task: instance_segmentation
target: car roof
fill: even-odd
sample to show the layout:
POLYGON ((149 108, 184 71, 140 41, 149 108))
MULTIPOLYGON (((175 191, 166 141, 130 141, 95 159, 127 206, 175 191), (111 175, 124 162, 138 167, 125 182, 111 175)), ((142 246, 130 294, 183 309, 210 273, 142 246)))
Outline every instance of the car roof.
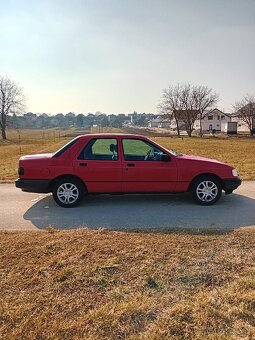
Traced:
POLYGON ((148 139, 148 138, 142 135, 131 134, 119 133, 96 133, 92 134, 88 134, 77 136, 80 138, 86 138, 90 137, 95 138, 107 138, 111 137, 115 138, 117 137, 121 137, 143 138, 148 139))

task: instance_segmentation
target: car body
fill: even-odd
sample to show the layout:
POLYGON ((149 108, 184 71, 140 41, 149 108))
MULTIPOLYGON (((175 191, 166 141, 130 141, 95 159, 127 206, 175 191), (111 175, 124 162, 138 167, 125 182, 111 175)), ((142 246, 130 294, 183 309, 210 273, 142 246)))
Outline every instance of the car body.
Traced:
POLYGON ((60 206, 69 207, 77 205, 85 194, 114 193, 172 193, 191 192, 195 201, 203 205, 210 205, 219 200, 223 189, 228 195, 241 184, 237 171, 232 167, 219 161, 201 157, 179 154, 164 148, 145 136, 126 134, 90 134, 76 137, 55 153, 30 155, 21 157, 19 161, 19 177, 16 181, 16 186, 24 191, 43 193, 52 192, 55 200, 60 206))

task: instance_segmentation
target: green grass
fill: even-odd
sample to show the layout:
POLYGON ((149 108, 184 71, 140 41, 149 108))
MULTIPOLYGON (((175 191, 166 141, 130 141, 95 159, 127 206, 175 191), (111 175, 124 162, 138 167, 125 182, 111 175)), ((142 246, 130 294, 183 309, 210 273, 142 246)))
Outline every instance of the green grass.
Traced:
POLYGON ((118 145, 117 144, 117 140, 115 139, 100 139, 102 140, 97 140, 93 146, 92 147, 92 153, 95 154, 108 155, 112 156, 112 153, 109 148, 110 144, 118 145))
POLYGON ((202 339, 253 339, 255 332, 254 316, 255 308, 255 276, 254 272, 255 238, 254 230, 250 229, 237 231, 226 235, 213 236, 114 232, 102 230, 96 231, 81 229, 73 231, 49 231, 18 233, 0 233, 0 292, 0 329, 1 339, 87 339, 91 340, 112 339, 202 339))

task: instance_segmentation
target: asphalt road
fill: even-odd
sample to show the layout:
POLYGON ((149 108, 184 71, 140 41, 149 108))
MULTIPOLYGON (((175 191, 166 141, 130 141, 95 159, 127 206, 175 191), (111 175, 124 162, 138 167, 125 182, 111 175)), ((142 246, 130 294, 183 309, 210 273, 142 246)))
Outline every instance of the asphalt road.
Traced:
POLYGON ((33 230, 40 230, 50 226, 60 229, 70 229, 79 227, 100 228, 105 228, 118 230, 133 229, 139 230, 152 229, 166 230, 185 229, 199 230, 203 229, 224 231, 249 226, 255 228, 255 181, 246 181, 232 194, 227 196, 223 195, 220 201, 215 205, 207 207, 196 205, 188 194, 173 195, 169 194, 159 195, 109 195, 87 196, 80 206, 71 209, 67 209, 57 206, 50 195, 29 193, 25 193, 15 188, 14 184, 0 184, 1 199, 0 204, 0 230, 18 231, 33 230))

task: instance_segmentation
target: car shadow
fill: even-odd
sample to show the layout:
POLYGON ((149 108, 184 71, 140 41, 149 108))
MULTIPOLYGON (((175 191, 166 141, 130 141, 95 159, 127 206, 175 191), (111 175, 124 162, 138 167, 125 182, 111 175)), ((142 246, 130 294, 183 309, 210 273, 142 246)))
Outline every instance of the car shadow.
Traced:
POLYGON ((189 194, 182 194, 174 195, 164 194, 106 195, 87 196, 82 203, 77 207, 69 209, 62 208, 56 205, 51 195, 46 196, 27 210, 23 217, 39 229, 43 229, 49 226, 62 230, 82 227, 95 228, 93 229, 105 228, 113 230, 131 230, 146 231, 150 230, 162 232, 168 232, 172 231, 197 233, 224 233, 243 226, 250 226, 255 225, 255 200, 242 195, 234 194, 222 197, 218 204, 211 206, 200 206, 194 203, 189 194))

